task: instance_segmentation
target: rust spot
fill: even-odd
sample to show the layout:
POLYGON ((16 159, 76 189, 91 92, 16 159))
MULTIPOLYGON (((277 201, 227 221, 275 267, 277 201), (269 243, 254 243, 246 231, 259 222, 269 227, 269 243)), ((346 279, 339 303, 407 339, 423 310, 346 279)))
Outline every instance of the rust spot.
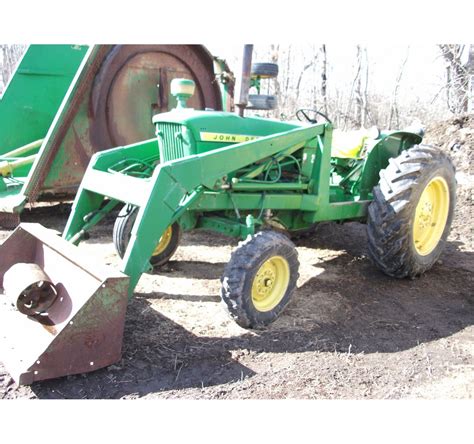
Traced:
POLYGON ((98 345, 101 341, 97 336, 89 335, 85 337, 84 341, 84 345, 88 348, 92 348, 98 345))

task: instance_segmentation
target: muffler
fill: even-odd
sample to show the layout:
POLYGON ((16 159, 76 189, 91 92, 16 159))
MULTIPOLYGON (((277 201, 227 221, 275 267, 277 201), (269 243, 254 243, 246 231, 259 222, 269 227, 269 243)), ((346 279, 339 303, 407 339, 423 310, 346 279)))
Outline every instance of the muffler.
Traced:
POLYGON ((111 268, 96 262, 80 249, 38 224, 21 223, 0 247, 0 360, 18 384, 31 384, 35 381, 88 372, 110 365, 120 360, 126 309, 128 300, 127 293, 129 277, 111 268))

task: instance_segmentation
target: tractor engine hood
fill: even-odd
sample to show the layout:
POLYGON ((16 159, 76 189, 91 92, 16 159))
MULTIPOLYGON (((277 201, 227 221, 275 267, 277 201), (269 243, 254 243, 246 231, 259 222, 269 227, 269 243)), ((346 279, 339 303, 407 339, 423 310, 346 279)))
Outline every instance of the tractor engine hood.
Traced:
POLYGON ((294 122, 285 122, 257 117, 241 117, 233 113, 212 111, 201 111, 185 108, 183 109, 176 109, 169 112, 155 115, 153 118, 158 137, 161 129, 170 125, 180 125, 185 127, 191 134, 194 142, 205 142, 212 145, 212 149, 216 149, 229 144, 247 142, 257 138, 288 131, 305 125, 294 122))

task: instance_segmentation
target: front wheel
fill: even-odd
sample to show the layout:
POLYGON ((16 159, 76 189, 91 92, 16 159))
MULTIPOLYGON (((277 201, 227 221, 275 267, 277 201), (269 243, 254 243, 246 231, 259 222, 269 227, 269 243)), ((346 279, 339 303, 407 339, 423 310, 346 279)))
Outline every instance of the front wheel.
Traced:
POLYGON ((417 145, 390 160, 388 167, 380 172, 380 181, 378 186, 374 187, 374 201, 369 205, 367 227, 369 254, 372 260, 382 271, 391 276, 400 278, 420 275, 432 267, 443 251, 453 218, 456 198, 455 170, 450 158, 441 150, 425 145, 417 145))
POLYGON ((265 327, 276 319, 289 303, 290 299, 296 288, 299 264, 295 245, 284 235, 274 231, 261 231, 241 242, 236 250, 232 253, 230 261, 226 266, 221 281, 221 298, 231 317, 242 327, 256 329, 265 327))
MULTIPOLYGON (((122 259, 131 237, 131 232, 138 212, 138 208, 132 205, 126 204, 119 213, 114 224, 113 235, 113 242, 117 252, 122 259)), ((158 267, 168 262, 175 252, 178 247, 181 237, 181 229, 179 224, 176 222, 167 228, 161 237, 150 259, 150 264, 154 267, 158 267)))

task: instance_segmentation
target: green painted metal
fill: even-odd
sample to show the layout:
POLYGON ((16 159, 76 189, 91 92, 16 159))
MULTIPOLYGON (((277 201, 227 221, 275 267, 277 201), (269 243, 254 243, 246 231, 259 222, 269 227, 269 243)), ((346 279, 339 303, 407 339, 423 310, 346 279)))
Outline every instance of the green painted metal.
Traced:
POLYGON ((60 105, 87 52, 88 46, 72 45, 30 45, 19 62, 0 100, 0 163, 2 172, 0 176, 0 212, 16 212, 22 209, 26 201, 24 197, 19 197, 37 156, 32 155, 38 153, 60 105))
POLYGON ((244 238, 264 225, 276 226, 290 230, 306 228, 318 221, 337 220, 364 220, 372 198, 371 190, 378 181, 378 172, 388 164, 388 160, 421 140, 419 136, 405 132, 389 132, 365 143, 363 156, 352 158, 336 158, 331 156, 332 128, 330 124, 311 125, 250 117, 243 118, 231 113, 193 110, 179 107, 175 110, 154 116, 157 138, 131 145, 116 148, 94 155, 81 184, 63 235, 65 240, 78 244, 92 226, 104 217, 106 213, 121 202, 138 206, 138 212, 120 270, 130 277, 129 296, 143 273, 150 269, 149 260, 160 238, 168 226, 178 220, 183 230, 208 229, 232 236, 244 238))
MULTIPOLYGON (((123 261, 123 272, 131 277, 130 295, 142 272, 148 269, 148 262, 154 249, 165 229, 182 215, 190 206, 198 201, 204 190, 219 190, 223 184, 223 178, 232 172, 230 168, 235 171, 285 150, 306 140, 311 139, 324 132, 324 125, 298 128, 253 140, 186 157, 158 165, 149 179, 106 173, 116 163, 124 159, 134 151, 139 151, 143 155, 149 144, 135 145, 135 149, 127 147, 96 155, 90 165, 75 200, 72 211, 63 235, 66 240, 70 240, 84 228, 84 217, 99 209, 106 197, 140 206, 131 236, 131 240, 123 261), (132 197, 129 190, 135 190, 132 197)), ((279 199, 285 205, 286 199, 282 194, 279 199)), ((215 117, 210 113, 209 116, 213 121, 215 117)))
MULTIPOLYGON (((82 56, 79 66, 75 67, 74 76, 68 79, 68 84, 66 89, 62 91, 62 96, 59 103, 53 103, 56 107, 52 119, 45 124, 42 142, 34 158, 23 171, 18 171, 10 177, 0 178, 0 212, 19 213, 23 208, 27 201, 34 201, 38 195, 40 187, 47 190, 49 186, 40 183, 45 176, 49 178, 54 177, 74 176, 74 172, 80 168, 73 168, 65 169, 66 161, 73 162, 77 159, 73 156, 67 158, 68 151, 64 149, 60 151, 59 155, 51 155, 58 144, 67 145, 64 135, 64 130, 67 124, 69 115, 76 111, 71 103, 78 100, 77 92, 81 85, 84 85, 84 79, 101 48, 92 46, 88 48, 82 56), (63 158, 63 163, 57 164, 63 158)), ((47 45, 47 48, 38 48, 41 54, 50 55, 52 45, 47 45)), ((75 178, 78 182, 81 176, 75 178)), ((53 52, 56 57, 61 56, 53 52)), ((14 75, 12 82, 16 80, 14 75)), ((42 106, 38 102, 38 107, 42 106)))
POLYGON ((379 182, 379 171, 387 167, 390 158, 397 157, 402 151, 407 149, 416 144, 421 143, 422 139, 420 135, 404 131, 393 131, 382 134, 381 138, 373 142, 369 148, 365 161, 363 162, 362 175, 360 182, 360 193, 362 197, 366 199, 370 198, 373 187, 379 182))
POLYGON ((194 95, 195 89, 195 84, 193 80, 187 79, 182 79, 176 78, 171 81, 171 94, 176 97, 177 104, 175 108, 186 108, 186 102, 194 95))
POLYGON ((21 59, 0 100, 0 155, 34 141, 44 138, 49 128, 69 86, 77 70, 87 51, 87 46, 71 45, 30 45, 21 59))
POLYGON ((89 48, 58 108, 38 155, 38 159, 33 166, 28 179, 22 191, 22 195, 30 197, 38 194, 40 186, 45 191, 54 189, 61 191, 70 187, 79 180, 82 174, 81 162, 88 161, 92 151, 89 141, 87 148, 85 145, 88 141, 89 121, 87 114, 88 97, 93 76, 105 52, 105 48, 95 44, 89 48), (85 159, 81 159, 81 150, 82 155, 85 159))

